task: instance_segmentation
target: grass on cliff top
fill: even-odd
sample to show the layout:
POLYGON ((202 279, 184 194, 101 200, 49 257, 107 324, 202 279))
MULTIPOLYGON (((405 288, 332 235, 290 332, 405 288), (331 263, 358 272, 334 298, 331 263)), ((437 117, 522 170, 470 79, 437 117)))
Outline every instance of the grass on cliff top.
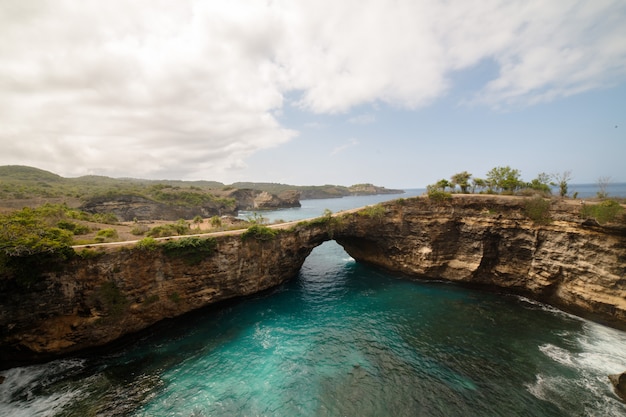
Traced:
MULTIPOLYGON (((604 224, 616 221, 619 217, 618 216, 624 212, 624 208, 615 200, 606 200, 596 204, 583 204, 581 210, 581 217, 585 219, 595 219, 600 224, 604 224)), ((622 216, 622 221, 624 221, 624 216, 622 216)))
POLYGON ((242 240, 253 239, 261 241, 267 241, 272 240, 278 235, 280 231, 260 224, 252 224, 241 236, 242 240))

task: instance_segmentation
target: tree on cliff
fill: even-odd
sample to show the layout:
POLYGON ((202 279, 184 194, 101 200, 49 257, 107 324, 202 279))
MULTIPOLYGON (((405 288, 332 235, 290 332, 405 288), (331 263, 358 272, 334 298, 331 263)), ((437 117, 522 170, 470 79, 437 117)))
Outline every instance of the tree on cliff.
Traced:
POLYGON ((558 174, 554 174, 554 178, 557 183, 559 187, 559 193, 561 197, 565 197, 567 195, 568 191, 568 183, 571 178, 571 172, 572 171, 568 170, 562 173, 558 174))
POLYGON ((451 177, 451 185, 454 189, 454 187, 459 186, 461 190, 461 193, 466 194, 468 193, 468 189, 470 185, 469 181, 472 176, 473 175, 467 172, 468 171, 464 171, 459 173, 455 174, 451 177))
POLYGON ((436 189, 441 191, 445 191, 445 189, 452 186, 450 182, 446 179, 442 179, 432 186, 432 187, 436 189))
POLYGON ((521 188, 524 184, 520 179, 520 171, 507 166, 505 167, 493 167, 487 174, 487 184, 491 192, 501 192, 507 194, 513 194, 517 189, 521 188))
POLYGON ((532 190, 540 192, 547 195, 551 194, 550 183, 551 185, 551 176, 545 173, 540 173, 537 177, 527 184, 528 188, 532 189, 532 190))
POLYGON ((487 187, 487 181, 481 178, 473 178, 472 181, 472 193, 476 193, 476 189, 478 189, 482 191, 485 187, 487 187))

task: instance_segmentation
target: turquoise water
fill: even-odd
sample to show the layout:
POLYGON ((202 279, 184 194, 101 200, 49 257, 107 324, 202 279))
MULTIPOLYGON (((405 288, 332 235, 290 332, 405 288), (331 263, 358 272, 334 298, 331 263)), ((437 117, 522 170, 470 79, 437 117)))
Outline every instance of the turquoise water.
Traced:
POLYGON ((0 386, 0 416, 14 416, 276 416, 625 416, 626 407, 613 393, 606 375, 626 370, 626 333, 589 322, 527 299, 472 290, 441 282, 414 282, 357 264, 333 241, 314 249, 297 277, 267 293, 217 306, 164 324, 127 346, 98 356, 72 358, 0 372, 7 379, 0 386))

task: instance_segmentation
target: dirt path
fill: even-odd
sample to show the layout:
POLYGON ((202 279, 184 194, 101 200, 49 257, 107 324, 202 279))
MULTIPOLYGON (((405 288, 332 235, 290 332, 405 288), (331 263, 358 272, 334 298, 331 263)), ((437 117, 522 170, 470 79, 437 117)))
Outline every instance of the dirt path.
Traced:
MULTIPOLYGON (((179 239, 187 237, 213 237, 231 235, 240 235, 247 231, 247 227, 244 228, 224 231, 209 232, 153 238, 157 241, 167 241, 179 239)), ((96 248, 107 248, 125 246, 131 246, 136 244, 142 239, 135 239, 133 240, 122 240, 113 242, 95 243, 76 245, 71 246, 73 249, 96 248)), ((266 226, 272 229, 276 229, 280 230, 287 229, 296 225, 299 223, 313 220, 322 216, 313 217, 314 218, 301 219, 282 223, 267 225, 266 226)), ((334 217, 358 211, 369 206, 365 206, 357 208, 342 211, 332 214, 332 217, 334 217)))

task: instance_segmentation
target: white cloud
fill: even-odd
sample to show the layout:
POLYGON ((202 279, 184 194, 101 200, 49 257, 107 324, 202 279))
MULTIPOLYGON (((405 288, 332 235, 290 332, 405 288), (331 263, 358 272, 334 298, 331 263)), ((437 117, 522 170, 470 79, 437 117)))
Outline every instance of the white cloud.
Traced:
MULTIPOLYGON (((90 172, 110 175, 164 177, 174 173, 185 178, 220 178, 246 166, 246 159, 258 150, 281 145, 297 134, 281 126, 276 117, 281 114, 285 94, 299 94, 298 107, 318 113, 345 112, 358 105, 380 103, 412 109, 426 106, 452 89, 450 75, 489 59, 500 67, 498 77, 475 89, 479 92, 471 101, 495 107, 529 105, 615 84, 626 79, 626 4, 620 0, 546 2, 541 0, 469 0, 449 3, 438 0, 294 1, 290 0, 209 2, 197 0, 68 1, 5 0, 0 6, 0 163, 28 163, 66 175, 79 175, 90 172)), ((351 117, 350 122, 370 122, 371 114, 351 117)))

